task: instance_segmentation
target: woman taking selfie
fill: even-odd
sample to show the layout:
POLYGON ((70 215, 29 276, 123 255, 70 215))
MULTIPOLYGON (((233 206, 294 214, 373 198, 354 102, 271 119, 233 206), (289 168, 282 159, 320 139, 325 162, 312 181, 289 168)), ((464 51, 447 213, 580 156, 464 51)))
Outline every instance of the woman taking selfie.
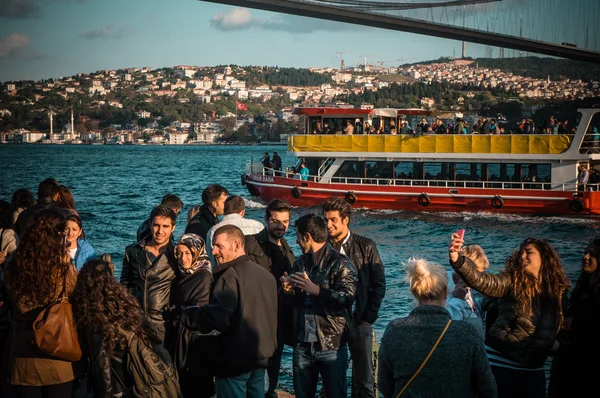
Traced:
POLYGON ((521 244, 506 260, 504 271, 498 274, 484 273, 478 272, 474 263, 468 258, 459 254, 464 240, 457 234, 453 234, 449 247, 450 264, 468 286, 489 297, 483 305, 487 309, 485 324, 485 341, 487 354, 497 383, 499 398, 510 397, 546 398, 546 381, 544 365, 549 354, 561 347, 555 336, 563 324, 562 300, 569 286, 569 282, 561 265, 559 256, 546 241, 534 238, 527 238, 521 244))

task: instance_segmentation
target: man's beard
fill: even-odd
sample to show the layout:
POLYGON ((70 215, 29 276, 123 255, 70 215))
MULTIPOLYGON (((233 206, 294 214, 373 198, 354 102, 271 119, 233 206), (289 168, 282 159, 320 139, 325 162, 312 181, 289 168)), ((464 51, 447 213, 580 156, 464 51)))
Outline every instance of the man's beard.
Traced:
POLYGON ((274 239, 281 239, 285 234, 286 230, 283 228, 270 229, 269 227, 268 231, 269 235, 274 239))

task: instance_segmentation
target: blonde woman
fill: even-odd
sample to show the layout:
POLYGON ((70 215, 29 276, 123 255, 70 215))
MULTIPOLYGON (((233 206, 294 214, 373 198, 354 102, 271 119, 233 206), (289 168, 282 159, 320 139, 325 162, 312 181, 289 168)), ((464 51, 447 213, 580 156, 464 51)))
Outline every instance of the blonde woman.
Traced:
POLYGON ((378 386, 384 397, 396 397, 403 389, 407 396, 454 397, 458 398, 479 397, 493 398, 497 396, 496 386, 484 348, 483 341, 471 325, 463 321, 450 321, 450 315, 445 306, 448 290, 448 272, 441 266, 422 259, 410 258, 406 265, 406 280, 418 304, 407 317, 396 319, 388 325, 381 342, 379 354, 378 386), (435 345, 439 338, 439 345, 435 345))

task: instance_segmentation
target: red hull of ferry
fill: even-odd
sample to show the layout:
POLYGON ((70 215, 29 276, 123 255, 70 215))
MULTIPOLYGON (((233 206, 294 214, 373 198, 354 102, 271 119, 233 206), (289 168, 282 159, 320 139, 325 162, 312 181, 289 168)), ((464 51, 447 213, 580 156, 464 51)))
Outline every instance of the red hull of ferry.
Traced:
POLYGON ((600 192, 589 192, 581 193, 532 189, 466 188, 459 187, 415 186, 393 186, 350 184, 327 184, 282 177, 277 177, 262 175, 250 175, 245 178, 247 187, 251 195, 259 197, 265 201, 280 198, 295 206, 306 207, 321 205, 329 196, 338 196, 345 197, 351 191, 355 196, 348 199, 357 199, 352 206, 360 208, 439 212, 485 212, 509 214, 558 215, 569 216, 600 216, 600 192), (300 197, 294 197, 292 191, 295 187, 300 190, 300 197), (501 201, 496 199, 494 208, 491 200, 495 197, 501 197, 501 201), (427 201, 429 205, 422 205, 427 201), (427 196, 425 201, 423 194, 427 196))

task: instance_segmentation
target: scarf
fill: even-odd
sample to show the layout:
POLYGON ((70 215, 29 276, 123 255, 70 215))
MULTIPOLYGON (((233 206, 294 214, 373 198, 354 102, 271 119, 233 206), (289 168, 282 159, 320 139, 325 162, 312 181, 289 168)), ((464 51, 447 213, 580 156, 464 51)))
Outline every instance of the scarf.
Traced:
POLYGON ((192 254, 192 267, 185 269, 178 262, 178 267, 182 274, 193 274, 202 269, 206 269, 212 272, 211 264, 206 251, 205 241, 198 235, 191 233, 186 233, 178 241, 177 245, 186 245, 192 254))

